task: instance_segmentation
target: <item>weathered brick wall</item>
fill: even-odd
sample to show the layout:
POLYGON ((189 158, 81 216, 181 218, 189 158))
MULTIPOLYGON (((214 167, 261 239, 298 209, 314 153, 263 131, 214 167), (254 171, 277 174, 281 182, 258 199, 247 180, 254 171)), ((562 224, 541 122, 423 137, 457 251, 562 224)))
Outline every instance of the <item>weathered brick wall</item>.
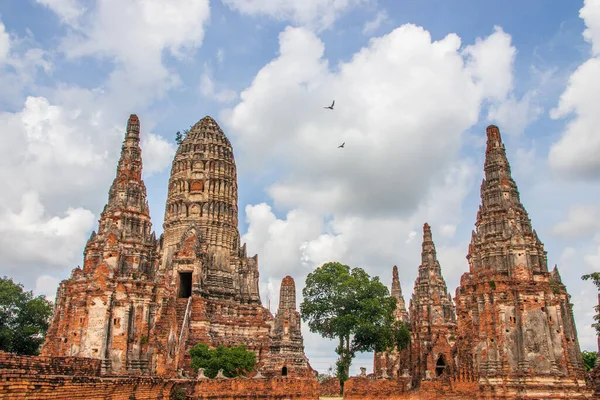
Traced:
POLYGON ((404 394, 408 391, 409 387, 410 378, 403 378, 398 380, 386 379, 373 379, 369 378, 353 377, 344 383, 344 399, 371 400, 405 398, 407 397, 398 397, 399 395, 404 394))
POLYGON ((320 388, 319 391, 320 396, 339 396, 340 392, 340 383, 336 376, 335 377, 327 378, 320 382, 319 385, 320 388))
POLYGON ((350 399, 363 400, 436 400, 440 399, 449 400, 462 400, 477 399, 478 385, 470 382, 466 383, 446 380, 440 380, 422 381, 418 390, 409 390, 410 377, 395 380, 391 379, 376 379, 353 377, 348 380, 344 385, 344 400, 350 399))
POLYGON ((196 381, 192 389, 188 394, 188 400, 216 400, 277 399, 312 400, 317 400, 319 397, 319 385, 316 379, 298 378, 249 379, 241 378, 235 379, 204 379, 196 381))
POLYGON ((60 399, 79 400, 167 400, 175 383, 164 379, 148 377, 100 377, 100 360, 69 357, 46 357, 20 356, 10 353, 0 352, 0 400, 56 400, 60 399))
POLYGON ((157 378, 100 378, 96 377, 35 375, 14 373, 9 374, 1 373, 0 378, 0 400, 62 400, 66 399, 73 400, 167 400, 174 384, 173 382, 157 378))
POLYGON ((182 379, 168 379, 146 376, 101 376, 100 360, 69 357, 46 357, 24 356, 0 352, 0 400, 64 400, 171 400, 173 393, 182 391, 187 392, 187 400, 199 400, 278 399, 315 400, 319 398, 319 385, 316 378, 232 379, 206 379, 202 380, 182 379))
POLYGON ((30 356, 20 356, 10 353, 0 351, 0 373, 4 373, 8 370, 12 370, 19 371, 30 374, 58 375, 99 376, 101 369, 101 360, 96 359, 69 357, 52 357, 30 356))

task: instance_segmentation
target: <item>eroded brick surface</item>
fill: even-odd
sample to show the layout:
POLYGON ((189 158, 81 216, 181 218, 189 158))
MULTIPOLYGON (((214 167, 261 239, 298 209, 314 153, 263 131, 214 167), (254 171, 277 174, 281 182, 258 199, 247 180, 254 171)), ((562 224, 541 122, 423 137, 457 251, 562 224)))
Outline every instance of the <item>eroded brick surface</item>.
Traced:
POLYGON ((206 379, 194 382, 193 389, 188 395, 188 400, 216 400, 277 399, 317 400, 319 397, 319 388, 318 383, 315 379, 297 378, 286 378, 281 377, 269 379, 206 379))
POLYGON ((0 352, 0 399, 7 400, 62 400, 66 399, 95 400, 165 400, 170 398, 175 382, 159 378, 149 377, 114 376, 110 377, 101 376, 101 361, 96 359, 64 357, 45 357, 21 356, 0 352))
POLYGON ((320 396, 324 396, 333 397, 340 395, 340 383, 338 377, 331 377, 323 380, 319 383, 319 392, 320 396))

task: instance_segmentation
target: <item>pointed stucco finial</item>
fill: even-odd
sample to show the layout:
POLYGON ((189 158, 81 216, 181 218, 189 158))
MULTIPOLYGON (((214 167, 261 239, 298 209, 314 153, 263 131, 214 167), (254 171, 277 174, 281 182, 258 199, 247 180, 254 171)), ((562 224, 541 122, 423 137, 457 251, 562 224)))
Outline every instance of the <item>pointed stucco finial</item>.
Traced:
POLYGON ((558 283, 562 283, 562 280, 557 266, 556 263, 551 273, 552 280, 558 283))
POLYGON ((140 123, 139 119, 136 114, 131 114, 128 120, 127 124, 127 128, 126 137, 129 138, 139 139, 140 131, 140 123))
POLYGON ((498 126, 494 125, 489 125, 486 129, 487 143, 493 142, 502 143, 501 135, 498 126))
POLYGON ((430 225, 426 222, 423 227, 423 242, 431 242, 432 240, 432 236, 431 229, 430 225))
POLYGON ((279 310, 296 310, 296 298, 295 283, 293 278, 288 275, 282 281, 280 289, 279 310))

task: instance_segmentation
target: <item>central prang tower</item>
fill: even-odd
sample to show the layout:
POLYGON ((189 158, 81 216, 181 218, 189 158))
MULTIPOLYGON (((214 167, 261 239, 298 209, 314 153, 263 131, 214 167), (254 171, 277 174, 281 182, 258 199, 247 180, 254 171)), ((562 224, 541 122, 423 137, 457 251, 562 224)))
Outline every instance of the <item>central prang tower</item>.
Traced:
POLYGON ((164 221, 163 252, 163 268, 172 262, 175 249, 190 227, 194 227, 206 246, 208 261, 211 270, 205 269, 195 282, 195 286, 207 295, 230 297, 235 296, 235 287, 234 278, 239 250, 240 235, 238 231, 237 186, 236 168, 231 144, 221 129, 211 117, 207 116, 193 126, 177 150, 172 166, 164 221))

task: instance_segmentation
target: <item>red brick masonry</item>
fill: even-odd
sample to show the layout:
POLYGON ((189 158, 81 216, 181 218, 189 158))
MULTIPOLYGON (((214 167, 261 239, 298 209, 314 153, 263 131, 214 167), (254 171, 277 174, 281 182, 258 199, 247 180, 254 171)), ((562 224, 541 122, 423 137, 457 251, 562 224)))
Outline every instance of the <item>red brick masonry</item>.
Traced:
POLYGON ((296 378, 252 379, 243 378, 231 379, 169 379, 147 376, 102 376, 100 360, 69 357, 45 357, 23 356, 0 352, 0 400, 80 400, 165 400, 173 398, 175 393, 181 391, 186 394, 188 400, 205 400, 278 399, 317 400, 319 388, 317 379, 296 378))

